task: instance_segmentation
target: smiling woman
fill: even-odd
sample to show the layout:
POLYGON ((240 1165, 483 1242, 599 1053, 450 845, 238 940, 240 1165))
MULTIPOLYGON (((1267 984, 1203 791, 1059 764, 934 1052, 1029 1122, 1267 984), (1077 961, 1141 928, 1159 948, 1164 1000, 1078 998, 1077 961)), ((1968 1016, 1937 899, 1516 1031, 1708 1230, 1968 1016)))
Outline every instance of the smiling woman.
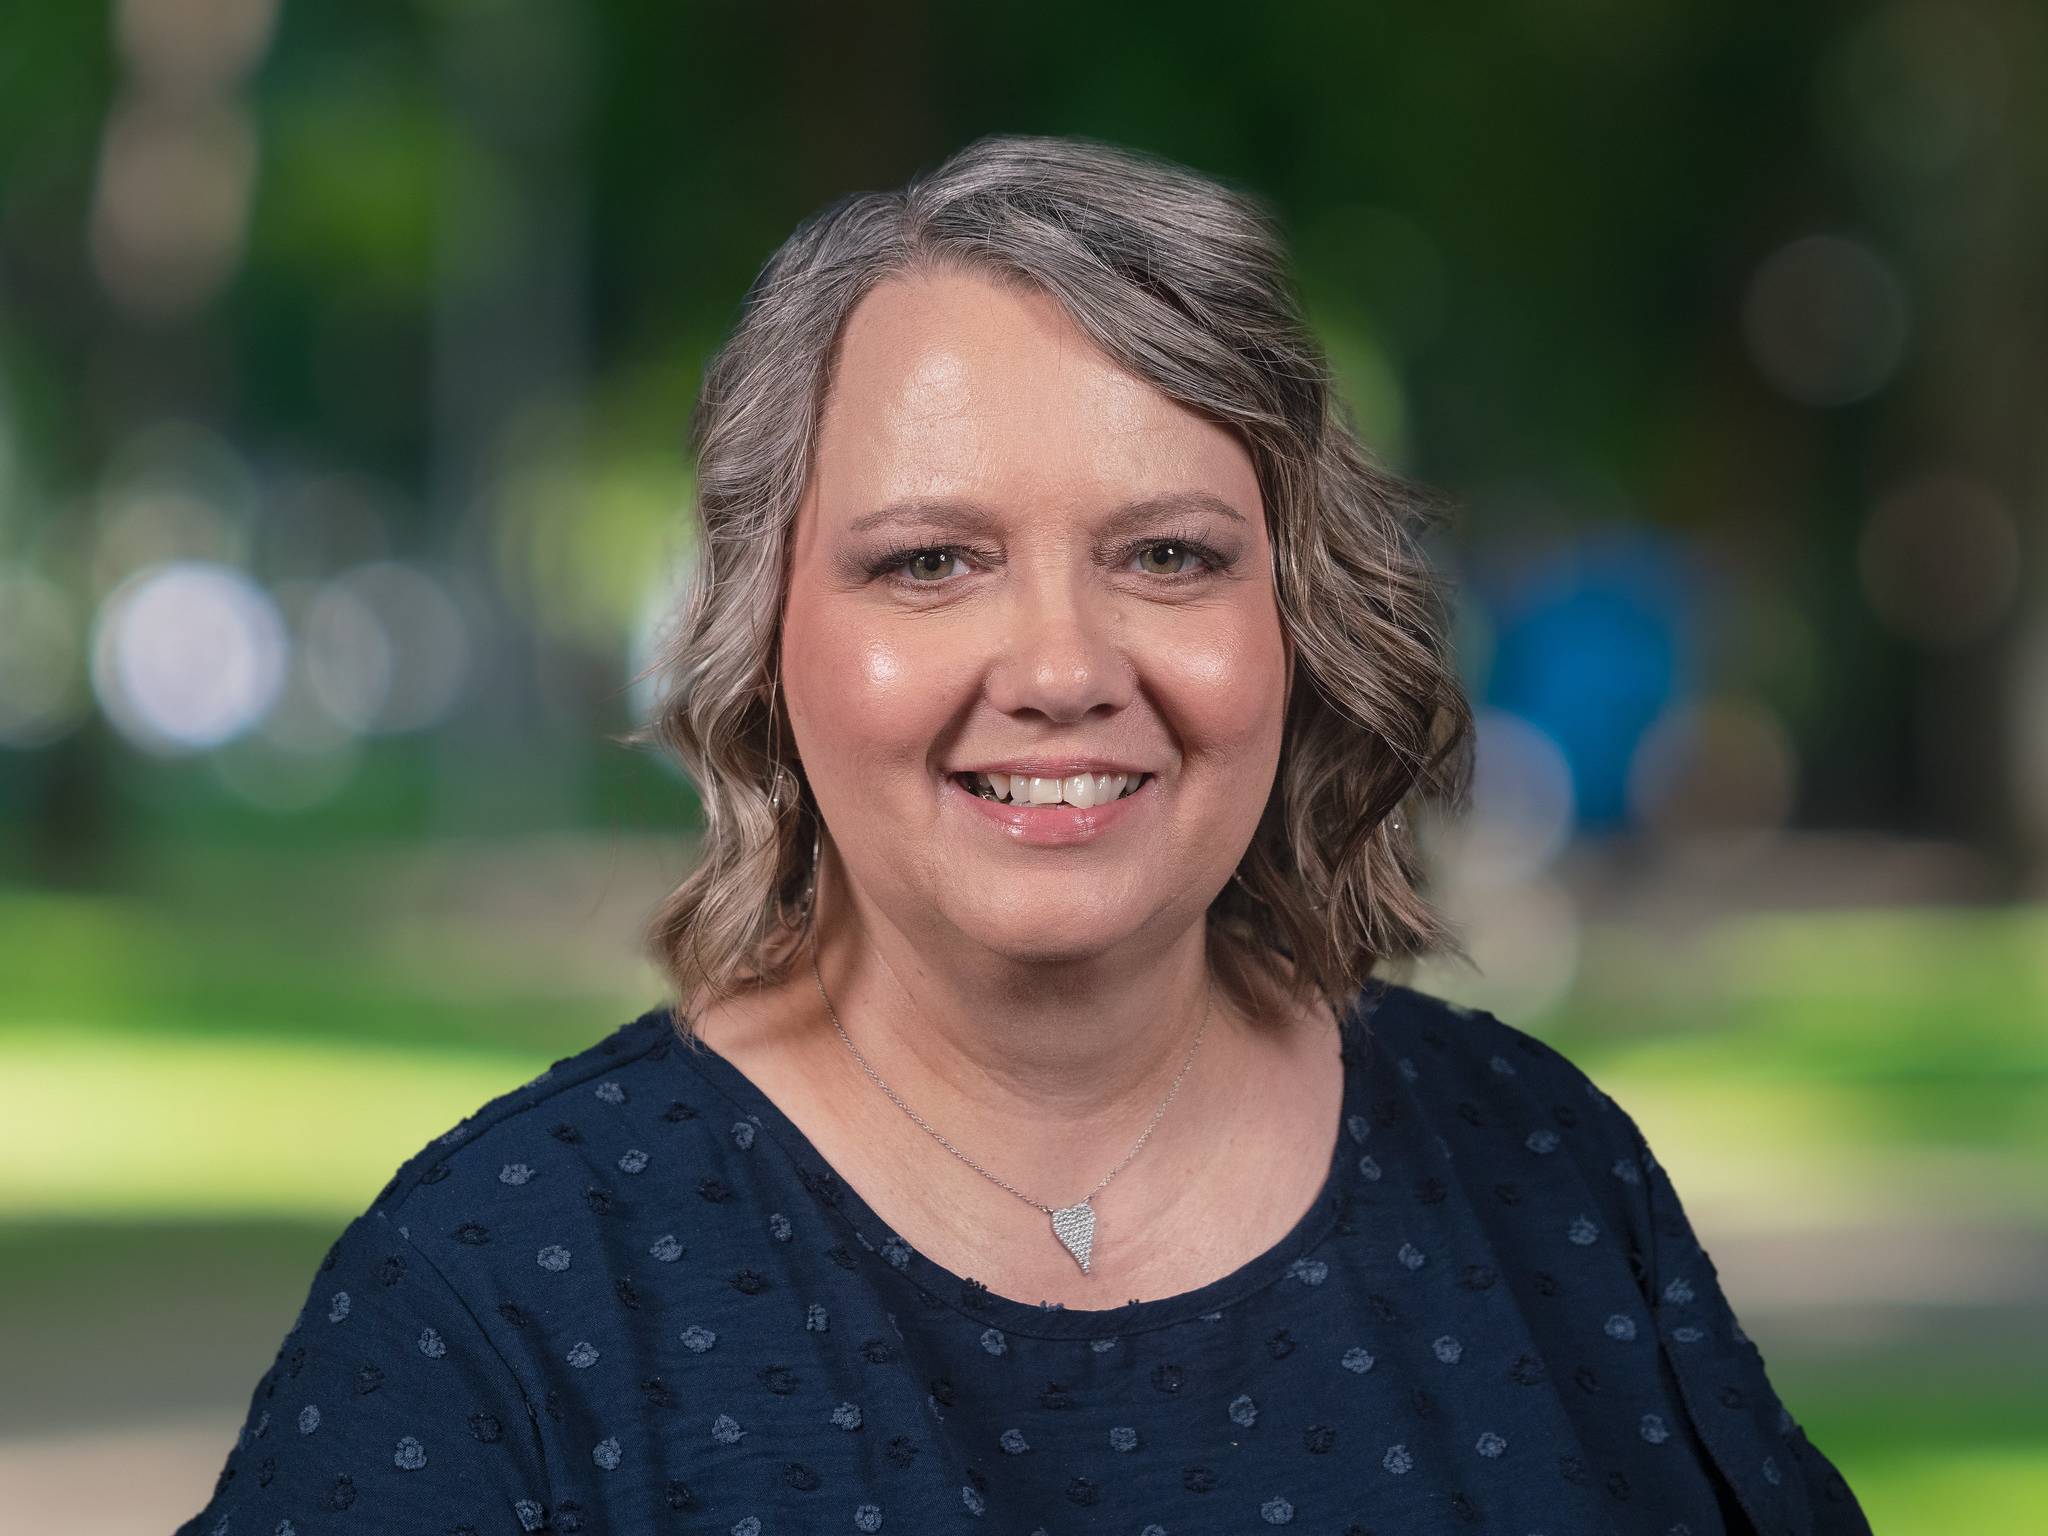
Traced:
POLYGON ((1170 163, 1085 140, 983 139, 901 190, 845 198, 799 228, 770 260, 706 378, 695 417, 700 566, 663 665, 671 685, 647 730, 689 769, 705 808, 703 855, 648 931, 677 995, 423 1147, 336 1244, 195 1530, 285 1530, 339 1508, 365 1529, 923 1531, 982 1516, 995 1531, 1423 1530, 1868 1533, 1853 1495, 1778 1399, 1660 1165, 1625 1112, 1552 1049, 1498 1020, 1385 980, 1387 961, 1459 946, 1425 898, 1407 806, 1459 810, 1469 778, 1473 720, 1450 658, 1439 586, 1416 551, 1433 499, 1378 465, 1359 440, 1295 300, 1277 227, 1253 198, 1170 163))
MULTIPOLYGON (((739 329, 710 370, 692 436, 700 471, 701 571, 667 659, 678 684, 653 727, 701 787, 710 856, 671 898, 654 930, 657 948, 684 998, 783 978, 804 932, 781 917, 817 872, 806 853, 861 834, 832 813, 836 778, 867 802, 917 783, 929 814, 943 814, 945 777, 1022 745, 1117 752, 1154 777, 1158 835, 1210 856, 1196 879, 1155 860, 1149 872, 1203 898, 1200 927, 1219 986, 1247 1014, 1273 1020, 1352 994, 1377 961, 1458 947, 1418 889, 1419 870, 1400 804, 1459 806, 1470 774, 1471 715, 1449 658, 1439 586, 1417 552, 1436 498, 1381 467, 1357 438, 1294 300, 1277 231, 1255 199, 1160 162, 1084 142, 1010 138, 975 145, 905 192, 845 198, 798 229, 753 285, 739 329), (830 732, 804 743, 813 697, 894 735, 888 742, 830 732), (874 775, 875 753, 922 759, 916 778, 874 775), (961 711, 962 688, 1011 722, 998 732, 961 711), (862 764, 855 780, 825 763, 840 745, 862 764)), ((1046 940, 1046 882, 1071 925, 1123 892, 1045 861, 989 875, 900 838, 920 813, 908 802, 872 819, 900 858, 941 865, 971 899, 1030 905, 1046 940)), ((1186 945, 1191 910, 1161 916, 1186 945)))

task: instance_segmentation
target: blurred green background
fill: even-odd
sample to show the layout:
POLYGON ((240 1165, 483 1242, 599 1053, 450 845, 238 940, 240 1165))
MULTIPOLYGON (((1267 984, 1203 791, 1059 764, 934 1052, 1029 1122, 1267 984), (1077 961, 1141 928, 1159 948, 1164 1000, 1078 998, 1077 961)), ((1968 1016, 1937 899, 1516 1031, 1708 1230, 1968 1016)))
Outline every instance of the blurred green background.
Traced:
POLYGON ((649 703, 644 669, 690 555, 684 423, 700 372, 760 264, 800 217, 849 189, 891 186, 985 131, 1074 132, 1159 151, 1268 197, 1298 250, 1304 294, 1365 434, 1388 461, 1457 498, 1431 552, 1454 585, 1461 665, 1481 714, 1480 778, 1469 815, 1424 826, 1440 890, 1480 964, 1404 975, 1557 1042, 1632 1111, 1673 1177, 1784 1397, 1887 1535, 2029 1529, 2048 1493, 2048 16, 2016 3, 1352 5, 637 4, 635 0, 125 0, 11 8, 0 34, 0 1128, 0 1484, 24 1530, 163 1531, 198 1509, 327 1242, 429 1136, 664 997, 637 930, 694 856, 695 798, 670 765, 612 742, 649 703))

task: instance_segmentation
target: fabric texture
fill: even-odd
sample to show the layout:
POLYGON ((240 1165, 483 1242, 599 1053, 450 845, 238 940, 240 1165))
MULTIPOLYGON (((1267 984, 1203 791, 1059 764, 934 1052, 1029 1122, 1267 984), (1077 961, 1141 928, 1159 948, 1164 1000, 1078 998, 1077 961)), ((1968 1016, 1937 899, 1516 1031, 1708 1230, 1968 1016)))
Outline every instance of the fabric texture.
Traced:
POLYGON ((773 1102, 724 1057, 678 1038, 670 1008, 654 1009, 484 1107, 409 1159, 327 1253, 207 1502, 179 1536, 312 1536, 321 1532, 807 1533, 964 1531, 1179 1536, 1291 1526, 1322 1533, 1674 1536, 1868 1536, 1858 1501, 1774 1392, 1667 1177, 1628 1114, 1555 1049, 1483 1012, 1375 980, 1344 1016, 1344 1111, 1325 1187, 1284 1241, 1195 1291, 1104 1310, 1035 1305, 945 1270, 890 1231, 773 1102))

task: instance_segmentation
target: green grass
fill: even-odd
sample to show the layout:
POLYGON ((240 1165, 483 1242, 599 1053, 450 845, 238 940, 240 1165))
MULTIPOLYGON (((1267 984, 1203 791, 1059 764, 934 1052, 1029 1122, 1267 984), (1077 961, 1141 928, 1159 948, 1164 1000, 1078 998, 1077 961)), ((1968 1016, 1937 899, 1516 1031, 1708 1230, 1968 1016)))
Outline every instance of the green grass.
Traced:
POLYGON ((451 915, 426 923, 356 892, 344 898, 320 890, 316 875, 296 899, 250 904, 198 904, 138 894, 0 892, 0 1052, 17 1036, 91 1025, 171 1039, 266 1039, 552 1050, 557 1054, 661 1000, 651 969, 622 961, 595 963, 581 937, 451 915))
POLYGON ((378 1041, 157 1038, 145 1032, 76 1027, 10 1031, 0 1052, 0 1118, 11 1134, 0 1141, 0 1220, 57 1216, 149 1220, 352 1215, 367 1205, 399 1162, 475 1108, 535 1076, 550 1063, 546 1054, 378 1041))
POLYGON ((1845 1364, 1837 1360, 1772 1365, 1772 1380, 1814 1442, 1844 1474, 1879 1536, 1942 1536, 2032 1532, 2039 1510, 2048 1509, 2048 1382, 2015 1368, 2006 1341, 1988 1336, 1971 1344, 1845 1364))

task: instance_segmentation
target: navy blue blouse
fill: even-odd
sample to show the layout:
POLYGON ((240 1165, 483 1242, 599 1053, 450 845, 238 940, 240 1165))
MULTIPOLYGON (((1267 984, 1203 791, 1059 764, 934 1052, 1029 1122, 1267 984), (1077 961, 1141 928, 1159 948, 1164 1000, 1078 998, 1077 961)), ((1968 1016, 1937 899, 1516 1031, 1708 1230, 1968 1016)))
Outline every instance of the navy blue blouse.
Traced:
POLYGON ((693 1532, 765 1536, 818 1532, 1235 1533, 1291 1524, 1316 1533, 1713 1536, 1720 1532, 1865 1533, 1870 1528, 1844 1481, 1778 1399, 1667 1179, 1630 1117, 1558 1052, 1488 1014, 1375 980, 1344 1016, 1345 1111, 1325 1187, 1287 1237, 1231 1274, 1189 1292, 1100 1310, 1032 1304, 949 1272, 893 1234, 774 1104, 726 1058, 677 1036, 672 1009, 654 1009, 484 1107, 409 1159, 328 1251, 203 1510, 180 1536, 312 1536, 316 1533, 693 1532))

